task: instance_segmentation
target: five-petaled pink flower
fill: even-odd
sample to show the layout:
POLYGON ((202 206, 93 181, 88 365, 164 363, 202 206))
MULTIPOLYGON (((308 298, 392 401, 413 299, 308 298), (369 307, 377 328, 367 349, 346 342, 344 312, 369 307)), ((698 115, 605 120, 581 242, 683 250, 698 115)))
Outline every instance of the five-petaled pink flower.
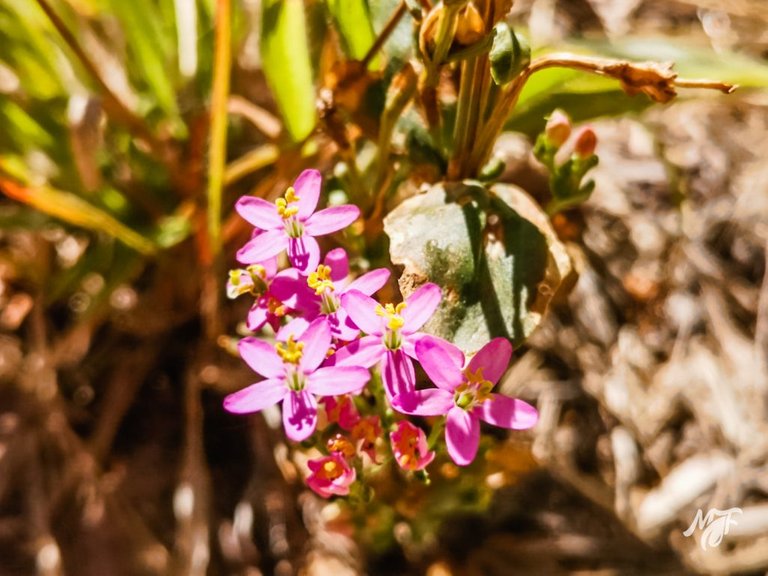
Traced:
POLYGON ((445 435, 448 452, 456 464, 463 466, 472 462, 478 450, 480 431, 480 420, 507 429, 528 429, 536 424, 538 417, 536 409, 523 401, 490 392, 507 368, 512 354, 512 346, 505 338, 495 338, 480 349, 464 367, 464 354, 455 346, 439 338, 424 335, 416 345, 416 356, 429 377, 439 387, 415 391, 407 397, 394 398, 395 407, 404 413, 423 416, 447 415, 445 435))
POLYGON ((329 455, 318 459, 310 460, 307 463, 311 473, 306 480, 308 486, 319 495, 325 498, 329 498, 334 495, 345 496, 349 494, 351 485, 356 479, 355 469, 350 466, 340 452, 333 452, 329 455))
POLYGON ((327 324, 316 320, 296 341, 291 334, 287 342, 278 342, 274 347, 263 340, 251 337, 243 338, 238 345, 240 355, 251 368, 266 379, 228 396, 224 399, 224 406, 229 412, 246 413, 260 411, 281 401, 283 421, 286 434, 291 440, 302 441, 312 435, 317 425, 317 402, 315 396, 331 396, 360 391, 370 378, 368 369, 352 366, 319 368, 331 346, 331 335, 327 324))
POLYGON ((420 287, 402 303, 396 305, 390 304, 382 305, 360 291, 350 290, 341 297, 341 304, 358 327, 368 335, 340 349, 330 360, 336 366, 352 365, 369 367, 381 361, 381 374, 387 396, 390 401, 401 395, 408 395, 415 390, 415 372, 411 358, 415 358, 415 345, 424 334, 417 332, 433 314, 440 302, 441 292, 440 287, 430 282, 420 287))
POLYGON ((406 420, 402 420, 396 423, 396 429, 390 433, 390 439, 393 453, 396 461, 400 467, 406 470, 415 471, 422 470, 434 460, 435 456, 435 452, 429 450, 426 437, 424 431, 406 420))
POLYGON ((354 222, 360 215, 359 209, 353 205, 347 205, 331 207, 315 212, 319 199, 322 177, 318 170, 305 170, 299 176, 292 187, 289 187, 284 196, 272 204, 261 198, 247 196, 239 199, 235 207, 239 214, 252 225, 263 232, 255 236, 237 252, 237 260, 245 265, 263 261, 278 254, 285 249, 293 266, 303 274, 316 269, 320 260, 320 249, 315 237, 332 233, 342 229, 354 222))

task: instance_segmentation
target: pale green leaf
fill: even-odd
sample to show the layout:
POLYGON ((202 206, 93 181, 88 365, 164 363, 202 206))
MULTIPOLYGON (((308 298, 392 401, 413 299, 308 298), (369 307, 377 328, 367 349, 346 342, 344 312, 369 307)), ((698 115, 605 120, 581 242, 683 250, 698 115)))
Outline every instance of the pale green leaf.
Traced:
POLYGON ((261 32, 261 53, 264 73, 277 102, 288 133, 292 140, 300 141, 310 134, 315 125, 315 91, 313 83, 308 46, 304 6, 302 0, 263 0, 262 5, 261 32))

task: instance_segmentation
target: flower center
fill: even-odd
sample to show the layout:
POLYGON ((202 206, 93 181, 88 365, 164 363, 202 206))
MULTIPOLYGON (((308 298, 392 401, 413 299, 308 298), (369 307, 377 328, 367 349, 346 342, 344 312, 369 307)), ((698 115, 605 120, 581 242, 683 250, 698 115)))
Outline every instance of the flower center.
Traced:
POLYGON ((287 220, 298 213, 298 206, 294 205, 301 199, 296 195, 294 187, 289 187, 285 193, 284 198, 278 198, 275 202, 278 213, 284 220, 287 220))
POLYGON ((302 236, 304 231, 303 223, 295 218, 299 210, 297 204, 300 199, 296 194, 293 187, 289 187, 283 198, 278 198, 275 202, 278 213, 283 220, 286 233, 290 238, 298 238, 302 236))
POLYGON ((396 439, 394 447, 399 465, 403 468, 407 469, 411 463, 415 463, 419 460, 418 447, 418 440, 416 436, 404 429, 400 437, 396 439))
POLYGON ((340 463, 333 459, 330 459, 325 461, 321 467, 316 472, 317 477, 323 480, 330 481, 336 480, 344 474, 344 469, 340 464, 340 463))
POLYGON ((304 343, 294 341, 294 337, 292 333, 288 338, 287 342, 283 343, 278 342, 275 346, 277 352, 281 359, 286 363, 298 365, 302 357, 303 353, 304 343))
POLYGON ((486 401, 492 400, 493 398, 491 391, 494 385, 491 381, 485 380, 482 373, 483 368, 479 367, 474 373, 467 369, 463 372, 465 381, 456 388, 454 398, 455 405, 465 410, 469 411, 486 401))
POLYGON ((384 345, 391 350, 397 350, 401 346, 402 340, 400 333, 400 329, 404 326, 405 321, 401 314, 406 305, 405 301, 395 305, 389 303, 383 306, 378 304, 375 310, 377 315, 387 319, 386 330, 384 336, 384 345))
POLYGON ((315 290, 315 294, 321 296, 321 313, 328 315, 337 311, 340 306, 339 299, 332 293, 336 290, 334 284, 331 278, 331 267, 320 264, 316 271, 311 273, 307 279, 307 283, 309 287, 315 290))
POLYGON ((247 293, 255 297, 262 295, 268 289, 268 282, 266 269, 262 265, 255 264, 249 266, 245 269, 235 269, 229 271, 229 280, 227 288, 228 298, 235 298, 247 293))
POLYGON ((315 290, 316 295, 321 295, 326 290, 334 291, 335 287, 331 279, 331 267, 321 264, 320 264, 315 272, 310 273, 307 283, 309 287, 315 290))
POLYGON ((285 305, 274 297, 269 296, 267 302, 267 309, 269 313, 275 316, 279 317, 283 317, 287 313, 287 309, 285 305))

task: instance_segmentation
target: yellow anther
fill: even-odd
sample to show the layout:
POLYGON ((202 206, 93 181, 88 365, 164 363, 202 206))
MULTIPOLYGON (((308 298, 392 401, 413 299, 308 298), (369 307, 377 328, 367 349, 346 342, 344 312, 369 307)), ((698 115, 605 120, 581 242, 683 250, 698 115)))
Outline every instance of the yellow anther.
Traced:
POLYGON ((302 357, 303 354, 304 342, 295 342, 292 333, 285 344, 277 343, 275 347, 278 354, 283 360, 285 362, 294 364, 298 364, 302 357))
POLYGON ((492 391, 494 384, 483 377, 483 367, 478 367, 474 373, 467 368, 463 373, 466 380, 456 389, 457 396, 467 393, 473 398, 474 404, 478 404, 488 400, 492 400, 492 391))
POLYGON ((287 312, 286 306, 278 300, 274 298, 270 297, 267 303, 267 308, 269 312, 276 316, 280 317, 284 316, 287 312))
POLYGON ((338 478, 344 474, 344 470, 342 466, 335 460, 327 460, 320 469, 316 475, 326 480, 334 480, 338 478))
POLYGON ((384 306, 378 304, 375 310, 377 315, 388 319, 387 327, 393 331, 399 330, 405 324, 405 320, 403 319, 401 314, 406 306, 405 302, 402 302, 396 305, 389 303, 384 306))
POLYGON ((332 292, 335 288, 333 283, 330 278, 331 272, 331 268, 328 266, 320 264, 315 272, 310 273, 307 281, 308 287, 315 289, 316 295, 321 295, 327 288, 332 292))
POLYGON ((284 196, 284 198, 278 198, 275 202, 277 209, 279 215, 285 220, 293 216, 298 213, 298 206, 294 206, 290 205, 298 202, 300 198, 296 195, 293 187, 289 187, 284 196))

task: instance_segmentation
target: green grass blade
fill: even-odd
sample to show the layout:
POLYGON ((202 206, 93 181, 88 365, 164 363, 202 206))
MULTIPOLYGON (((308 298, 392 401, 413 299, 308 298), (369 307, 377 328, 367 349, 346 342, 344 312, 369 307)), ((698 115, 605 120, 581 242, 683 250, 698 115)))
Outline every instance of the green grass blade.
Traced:
MULTIPOLYGON (((341 38, 344 51, 349 58, 356 60, 362 60, 375 41, 375 35, 366 0, 327 0, 328 9, 341 38)), ((379 65, 378 58, 374 58, 370 64, 371 68, 376 69, 379 65)))
POLYGON ((23 186, 11 180, 0 178, 0 190, 11 198, 38 210, 48 215, 62 220, 70 224, 95 231, 107 233, 130 247, 143 254, 148 255, 154 254, 157 249, 155 244, 134 230, 123 224, 107 213, 92 205, 76 195, 47 186, 23 186))
POLYGON ((315 95, 308 47, 304 5, 302 0, 263 0, 262 5, 261 32, 261 52, 264 72, 268 83, 275 97, 289 135, 293 141, 300 141, 310 134, 315 125, 315 95))

